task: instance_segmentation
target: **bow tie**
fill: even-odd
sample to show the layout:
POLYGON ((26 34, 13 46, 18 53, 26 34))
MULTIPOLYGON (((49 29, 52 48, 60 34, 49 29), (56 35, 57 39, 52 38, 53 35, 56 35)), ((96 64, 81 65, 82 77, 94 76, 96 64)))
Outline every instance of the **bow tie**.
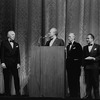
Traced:
POLYGON ((88 46, 92 46, 94 44, 88 44, 88 46))
POLYGON ((72 45, 71 41, 69 44, 70 45, 72 45))
POLYGON ((14 40, 10 40, 10 42, 14 42, 14 40))

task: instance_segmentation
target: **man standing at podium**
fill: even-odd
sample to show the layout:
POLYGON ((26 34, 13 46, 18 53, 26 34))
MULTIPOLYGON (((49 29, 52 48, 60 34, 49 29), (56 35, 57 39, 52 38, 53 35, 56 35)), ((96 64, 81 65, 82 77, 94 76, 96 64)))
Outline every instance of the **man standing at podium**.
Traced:
POLYGON ((64 41, 63 40, 58 38, 58 33, 56 28, 51 28, 49 34, 48 33, 49 39, 48 41, 47 41, 45 46, 64 46, 64 41))
POLYGON ((79 78, 80 80, 81 67, 80 69, 82 62, 82 46, 78 43, 75 41, 75 34, 74 33, 70 33, 68 38, 69 40, 69 44, 67 46, 67 57, 66 64, 68 79, 68 83, 70 95, 71 98, 80 98, 80 85, 79 78))

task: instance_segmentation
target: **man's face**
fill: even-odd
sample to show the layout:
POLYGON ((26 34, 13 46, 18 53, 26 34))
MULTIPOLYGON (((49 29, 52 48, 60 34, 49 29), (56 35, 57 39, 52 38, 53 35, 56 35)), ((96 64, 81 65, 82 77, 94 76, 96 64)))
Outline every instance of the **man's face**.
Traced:
POLYGON ((49 38, 50 36, 51 38, 56 34, 56 30, 55 29, 51 29, 49 34, 49 38))
POLYGON ((91 35, 88 35, 86 39, 87 43, 90 44, 93 42, 93 37, 92 39, 91 35))
POLYGON ((12 40, 16 39, 15 38, 15 33, 13 31, 9 31, 8 33, 8 37, 12 40))
POLYGON ((73 33, 70 33, 68 37, 68 39, 71 43, 75 38, 75 37, 73 33))

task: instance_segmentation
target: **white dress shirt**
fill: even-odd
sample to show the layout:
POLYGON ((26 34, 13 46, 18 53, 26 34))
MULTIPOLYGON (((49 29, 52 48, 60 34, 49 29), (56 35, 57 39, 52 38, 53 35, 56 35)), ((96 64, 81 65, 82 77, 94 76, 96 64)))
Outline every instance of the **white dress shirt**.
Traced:
POLYGON ((88 47, 89 52, 91 52, 92 48, 94 44, 93 44, 89 46, 88 47))
POLYGON ((14 44, 13 42, 10 42, 9 38, 8 40, 9 42, 12 48, 13 48, 14 44))
POLYGON ((73 44, 74 41, 72 41, 70 46, 69 49, 70 51, 73 44))
POLYGON ((56 38, 56 36, 50 41, 49 46, 52 46, 56 38))

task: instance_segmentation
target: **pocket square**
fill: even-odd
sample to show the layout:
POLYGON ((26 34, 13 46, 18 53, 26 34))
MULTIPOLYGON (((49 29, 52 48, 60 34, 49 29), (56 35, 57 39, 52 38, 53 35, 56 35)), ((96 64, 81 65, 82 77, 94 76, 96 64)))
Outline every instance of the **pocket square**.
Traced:
POLYGON ((18 47, 17 45, 16 48, 18 47))
POLYGON ((76 49, 76 47, 72 48, 75 49, 76 49))
POLYGON ((97 48, 93 49, 96 50, 97 50, 97 48))

